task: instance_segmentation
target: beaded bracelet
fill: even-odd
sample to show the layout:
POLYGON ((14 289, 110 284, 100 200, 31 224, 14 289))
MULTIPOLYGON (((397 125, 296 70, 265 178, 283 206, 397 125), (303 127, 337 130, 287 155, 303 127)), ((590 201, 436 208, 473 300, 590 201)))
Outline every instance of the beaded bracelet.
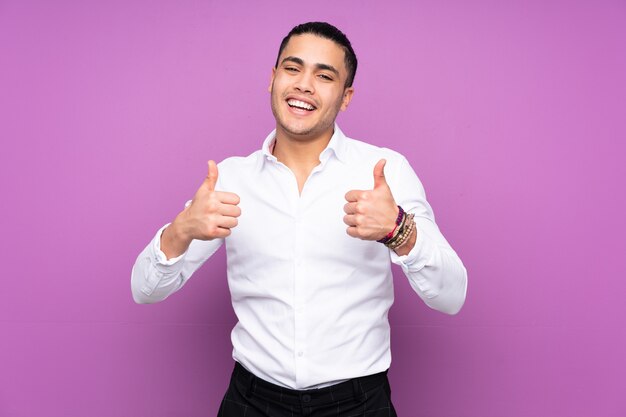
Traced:
POLYGON ((407 220, 407 227, 403 230, 401 235, 395 240, 387 245, 388 249, 395 250, 409 241, 409 237, 410 237, 415 227, 415 223, 412 217, 407 220))
POLYGON ((391 250, 395 250, 405 244, 409 239, 416 225, 413 219, 415 215, 410 214, 405 217, 407 217, 406 226, 401 232, 397 238, 387 244, 387 245, 391 250))
POLYGON ((396 236, 396 231, 400 232, 399 231, 399 228, 401 225, 405 217, 405 212, 401 206, 397 206, 399 210, 397 218, 395 222, 395 226, 393 230, 388 234, 384 237, 376 241, 380 243, 386 244, 396 236))
POLYGON ((406 227, 408 217, 409 216, 405 213, 401 222, 400 226, 398 226, 398 230, 397 231, 391 239, 384 244, 387 246, 394 245, 401 237, 403 234, 406 227))

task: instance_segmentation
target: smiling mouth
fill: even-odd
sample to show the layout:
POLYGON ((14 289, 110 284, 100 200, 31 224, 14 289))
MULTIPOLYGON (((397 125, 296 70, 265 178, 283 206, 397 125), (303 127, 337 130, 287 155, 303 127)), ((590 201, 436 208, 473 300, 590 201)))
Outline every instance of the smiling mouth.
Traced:
POLYGON ((290 107, 304 110, 308 111, 312 111, 316 109, 316 107, 308 103, 298 100, 294 99, 291 99, 287 100, 287 103, 290 107))

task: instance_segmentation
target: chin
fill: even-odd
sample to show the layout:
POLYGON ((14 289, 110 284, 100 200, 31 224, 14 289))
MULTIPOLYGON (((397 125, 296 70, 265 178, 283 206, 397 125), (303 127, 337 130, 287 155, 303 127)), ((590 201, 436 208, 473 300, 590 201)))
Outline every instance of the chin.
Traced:
POLYGON ((315 126, 308 126, 297 123, 279 123, 278 124, 285 133, 295 136, 308 136, 316 132, 315 126))
POLYGON ((314 135, 315 132, 311 129, 284 129, 283 128, 284 132, 297 139, 306 139, 313 135, 314 135))

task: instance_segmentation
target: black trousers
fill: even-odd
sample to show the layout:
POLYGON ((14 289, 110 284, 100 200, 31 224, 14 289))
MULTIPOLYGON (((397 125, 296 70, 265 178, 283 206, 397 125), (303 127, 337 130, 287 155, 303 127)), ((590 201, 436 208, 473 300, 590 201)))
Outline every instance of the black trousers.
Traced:
POLYGON ((236 362, 229 386, 218 413, 218 417, 298 417, 302 416, 321 417, 398 417, 391 402, 390 396, 391 392, 386 372, 353 379, 339 384, 324 388, 308 390, 292 390, 275 385, 256 377, 236 362))

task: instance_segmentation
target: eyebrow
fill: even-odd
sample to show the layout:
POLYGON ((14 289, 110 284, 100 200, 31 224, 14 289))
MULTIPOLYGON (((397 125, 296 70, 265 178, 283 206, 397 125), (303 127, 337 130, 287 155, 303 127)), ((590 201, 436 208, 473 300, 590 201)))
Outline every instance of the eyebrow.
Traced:
MULTIPOLYGON (((332 72, 337 76, 339 76, 339 72, 336 68, 331 65, 320 63, 318 63, 314 66, 319 70, 326 70, 332 72)), ((303 66, 305 65, 304 61, 300 58, 292 56, 287 56, 289 57, 285 57, 281 62, 281 65, 285 63, 286 62, 292 62, 297 64, 303 66)))

